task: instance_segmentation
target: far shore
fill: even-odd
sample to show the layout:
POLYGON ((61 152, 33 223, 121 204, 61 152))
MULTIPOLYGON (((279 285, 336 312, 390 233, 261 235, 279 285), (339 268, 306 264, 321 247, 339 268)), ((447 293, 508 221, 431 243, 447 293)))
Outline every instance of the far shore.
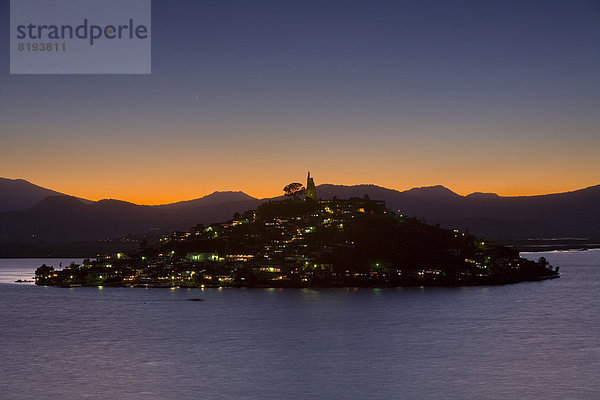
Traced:
MULTIPOLYGON (((569 245, 543 245, 539 244, 531 245, 521 245, 517 246, 513 243, 508 242, 504 244, 509 247, 517 248, 521 252, 525 252, 529 253, 534 252, 569 251, 583 251, 600 249, 600 243, 569 245)), ((16 253, 9 255, 0 255, 0 259, 50 259, 48 258, 76 259, 95 258, 98 253, 80 253, 75 251, 71 253, 51 253, 42 255, 27 253, 16 253)))
POLYGON ((526 245, 522 244, 516 245, 512 243, 505 244, 506 246, 518 248, 520 252, 540 252, 563 251, 584 251, 591 250, 600 249, 600 243, 592 243, 562 244, 534 244, 526 245))

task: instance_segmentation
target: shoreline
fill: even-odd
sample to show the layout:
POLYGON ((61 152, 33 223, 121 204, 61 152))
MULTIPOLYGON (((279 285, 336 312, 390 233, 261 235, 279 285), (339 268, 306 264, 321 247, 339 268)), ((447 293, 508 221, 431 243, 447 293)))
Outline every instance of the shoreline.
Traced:
MULTIPOLYGON (((518 247, 506 244, 509 247, 516 248, 521 253, 537 253, 558 252, 585 251, 600 250, 600 244, 595 244, 572 247, 555 246, 542 249, 538 246, 520 246, 518 247)), ((51 256, 26 256, 0 256, 0 259, 6 260, 13 259, 71 259, 75 260, 89 258, 94 258, 98 255, 92 255, 87 257, 77 256, 67 256, 63 255, 51 256)))
POLYGON ((522 246, 518 247, 519 253, 532 253, 555 252, 583 251, 600 250, 600 245, 593 244, 595 245, 587 246, 579 246, 575 247, 567 246, 564 247, 560 246, 522 246))
POLYGON ((310 289, 314 290, 329 289, 386 289, 409 288, 444 288, 451 289, 473 287, 483 287, 512 285, 527 282, 539 282, 556 279, 560 278, 560 274, 549 276, 543 276, 522 280, 509 280, 501 282, 491 283, 493 282, 478 283, 472 282, 453 285, 445 284, 423 284, 393 285, 364 285, 342 286, 303 286, 299 285, 283 286, 255 285, 257 286, 215 285, 206 285, 202 286, 186 285, 176 285, 172 286, 161 284, 114 284, 92 285, 72 284, 74 285, 51 285, 35 284, 35 286, 65 288, 69 289, 78 288, 116 288, 139 289, 167 289, 171 290, 180 289, 198 289, 202 290, 209 289, 275 289, 283 290, 290 289, 310 289))

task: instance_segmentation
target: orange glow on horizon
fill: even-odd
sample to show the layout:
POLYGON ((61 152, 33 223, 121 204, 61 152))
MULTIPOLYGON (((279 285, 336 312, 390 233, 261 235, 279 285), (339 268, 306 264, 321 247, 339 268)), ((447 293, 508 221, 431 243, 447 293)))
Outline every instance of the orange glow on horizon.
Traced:
MULTIPOLYGON (((252 197, 260 199, 277 197, 283 195, 282 187, 286 184, 293 181, 303 182, 303 179, 289 179, 289 182, 283 182, 279 185, 267 185, 263 186, 249 185, 240 188, 220 187, 213 185, 208 186, 202 190, 191 188, 183 181, 179 186, 175 182, 166 190, 156 190, 151 183, 147 187, 134 190, 121 186, 110 189, 80 184, 69 184, 65 182, 60 185, 53 185, 49 183, 30 180, 26 178, 21 178, 43 187, 69 195, 94 201, 105 199, 117 199, 141 205, 159 205, 197 199, 211 194, 217 191, 240 191, 252 197)), ((376 183, 344 183, 330 183, 348 186, 372 184, 401 192, 417 187, 441 185, 460 195, 465 196, 474 192, 495 193, 503 197, 520 196, 531 196, 567 192, 582 189, 599 184, 600 182, 577 185, 561 185, 557 184, 544 186, 527 187, 511 184, 496 184, 497 191, 490 184, 483 187, 477 187, 470 183, 457 182, 453 184, 436 183, 399 187, 380 182, 376 183)), ((328 183, 319 181, 315 175, 317 185, 328 183)))

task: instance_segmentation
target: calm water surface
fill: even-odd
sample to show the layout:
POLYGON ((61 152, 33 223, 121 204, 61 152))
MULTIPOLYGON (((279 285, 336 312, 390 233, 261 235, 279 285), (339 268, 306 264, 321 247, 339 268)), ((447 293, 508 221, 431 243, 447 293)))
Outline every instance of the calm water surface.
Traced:
POLYGON ((581 252, 524 254, 530 258, 546 257, 553 265, 560 265, 562 276, 559 280, 493 287, 453 288, 281 290, 267 289, 192 289, 60 288, 11 283, 18 279, 28 279, 42 262, 56 266, 80 260, 0 260, 0 327, 0 399, 309 399, 599 399, 600 391, 600 250, 581 252), (205 301, 187 301, 198 297, 205 301))

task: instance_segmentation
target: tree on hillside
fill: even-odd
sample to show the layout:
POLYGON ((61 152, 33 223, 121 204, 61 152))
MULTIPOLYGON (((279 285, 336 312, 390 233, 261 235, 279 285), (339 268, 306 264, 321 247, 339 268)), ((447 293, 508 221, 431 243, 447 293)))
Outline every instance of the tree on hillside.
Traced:
POLYGON ((300 183, 296 182, 286 185, 283 189, 285 196, 296 196, 301 194, 305 192, 306 190, 304 186, 300 183))

